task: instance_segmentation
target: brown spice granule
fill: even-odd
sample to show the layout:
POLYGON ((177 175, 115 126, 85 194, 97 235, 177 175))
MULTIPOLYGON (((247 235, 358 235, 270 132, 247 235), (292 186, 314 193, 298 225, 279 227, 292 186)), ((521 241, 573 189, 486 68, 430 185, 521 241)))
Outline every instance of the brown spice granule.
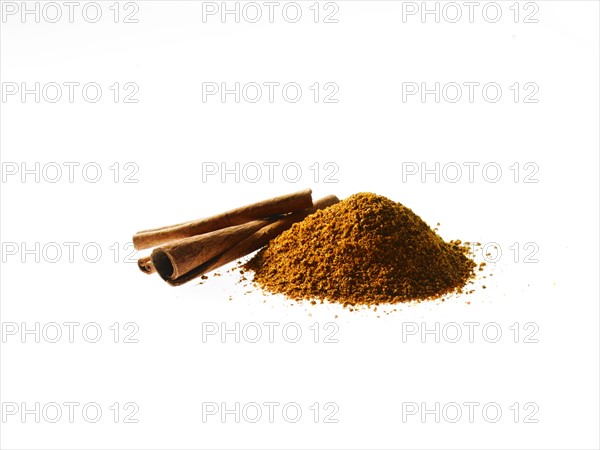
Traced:
POLYGON ((267 291, 284 294, 293 300, 318 299, 342 303, 346 307, 438 298, 450 293, 462 291, 462 287, 474 276, 475 263, 468 257, 469 249, 459 241, 446 242, 410 209, 387 198, 370 193, 358 193, 337 204, 314 213, 273 240, 244 266, 254 272, 254 282, 267 291))

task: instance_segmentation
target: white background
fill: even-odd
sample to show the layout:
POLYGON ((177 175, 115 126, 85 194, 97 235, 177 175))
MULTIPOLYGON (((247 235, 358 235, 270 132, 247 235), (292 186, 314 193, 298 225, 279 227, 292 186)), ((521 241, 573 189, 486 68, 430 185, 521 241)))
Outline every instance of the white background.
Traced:
POLYGON ((513 2, 498 2, 503 15, 495 24, 485 18, 479 5, 470 24, 467 6, 461 4, 463 18, 456 23, 402 14, 413 6, 393 1, 337 1, 336 23, 313 22, 312 2, 299 2, 304 16, 291 24, 276 10, 273 24, 264 18, 256 24, 211 16, 203 23, 202 2, 137 1, 136 23, 124 23, 124 14, 135 8, 121 3, 116 24, 110 2, 100 2, 103 15, 97 23, 88 23, 77 8, 70 24, 66 5, 59 23, 2 13, 0 72, 4 92, 12 86, 71 82, 100 84, 103 95, 97 103, 87 102, 76 88, 72 104, 66 94, 56 103, 17 94, 2 99, 0 141, 4 176, 1 191, 1 318, 2 322, 0 447, 5 448, 428 448, 599 448, 598 428, 598 236, 599 10, 597 1, 537 1, 533 6, 517 5, 521 14, 515 24, 513 2), (448 239, 498 243, 503 255, 477 281, 474 294, 435 302, 350 312, 336 305, 297 304, 238 283, 239 275, 223 271, 203 284, 174 288, 138 272, 128 244, 134 231, 210 215, 239 205, 311 186, 315 198, 332 193, 342 198, 360 191, 375 192, 407 205, 448 239), (253 103, 214 96, 202 102, 202 83, 271 82, 300 84, 304 95, 296 104, 285 101, 277 90, 275 100, 253 103), (299 403, 303 416, 296 424, 286 421, 277 408, 273 424, 265 416, 257 423, 201 414, 205 403, 299 403), (403 82, 433 87, 435 83, 499 83, 503 97, 495 103, 483 99, 479 87, 470 103, 466 91, 457 103, 416 95, 403 100, 403 82), (431 408, 453 402, 497 403, 502 409, 502 419, 491 424, 477 408, 471 424, 466 406, 457 424, 430 416, 402 416, 408 401, 431 408), (202 335, 206 322, 244 327, 249 323, 278 322, 273 344, 265 336, 256 344, 202 335), (272 181, 265 170, 259 181, 203 175, 203 162, 236 164, 280 162, 272 181), (49 423, 56 411, 21 416, 21 409, 54 402, 98 403, 103 415, 97 423, 86 421, 79 406, 71 424, 66 406, 58 423, 49 423), (413 326, 433 328, 478 323, 472 344, 466 335, 456 343, 406 333, 413 326), (36 327, 53 323, 78 322, 72 344, 66 335, 56 343, 20 331, 36 327), (465 168, 461 178, 406 176, 407 163, 465 168), (338 103, 314 102, 312 84, 336 83, 338 103), (113 83, 138 85, 137 103, 114 102, 113 83), (515 102, 513 84, 535 83, 537 103, 515 102), (96 163, 104 170, 98 183, 86 182, 80 170, 85 163, 96 163), (80 331, 88 323, 97 324, 103 334, 98 343, 88 343, 80 331), (40 180, 4 173, 40 163, 40 180), (288 343, 280 331, 289 322, 303 331, 298 343, 288 343), (285 179, 280 167, 295 162, 303 171, 295 184, 285 179), (490 344, 480 330, 490 322, 503 331, 499 342, 490 344), (481 168, 489 162, 503 169, 498 182, 485 181, 481 168), (80 250, 88 243, 103 250, 99 262, 87 262, 80 250), (323 404, 337 404, 336 423, 323 423, 323 404), (124 404, 137 404, 136 423, 124 423, 124 404), (123 183, 127 162, 137 165, 136 183, 123 183), (55 264, 41 251, 59 245, 64 253, 55 264), (525 403, 535 403, 537 423, 525 423, 525 403), (330 184, 323 181, 327 162, 339 167, 330 184), (73 184, 68 179, 65 162, 79 162, 73 184), (65 168, 57 183, 48 182, 54 175, 52 162, 65 168), (317 401, 322 411, 317 424, 309 407, 317 401), (479 163, 470 182, 464 163, 479 163), (526 184, 526 163, 539 170, 526 184), (65 242, 78 243, 71 263, 65 242), (325 343, 325 331, 333 329, 337 343, 325 343), (534 10, 537 23, 525 23, 524 15, 534 10), (122 342, 135 327, 137 343, 122 342), (118 401, 121 412, 117 422, 110 407, 118 401), (516 424, 512 406, 518 401, 521 413, 516 424), (120 166, 117 184, 109 166, 120 166), (535 247, 534 263, 523 261, 535 247), (322 331, 315 344, 313 323, 322 331), (537 342, 524 342, 531 329, 537 342), (114 323, 122 330, 115 344, 114 323), (515 344, 514 323, 521 331, 515 344))

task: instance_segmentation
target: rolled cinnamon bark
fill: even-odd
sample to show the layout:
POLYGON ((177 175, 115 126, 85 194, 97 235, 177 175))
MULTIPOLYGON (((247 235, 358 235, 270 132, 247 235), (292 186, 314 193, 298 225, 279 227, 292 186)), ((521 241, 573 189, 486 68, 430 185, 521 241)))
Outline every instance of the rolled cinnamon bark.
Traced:
POLYGON ((151 255, 152 264, 161 277, 166 280, 173 280, 181 277, 201 265, 221 254, 276 219, 264 219, 226 228, 192 237, 181 239, 154 249, 151 255))
POLYGON ((265 200, 206 218, 169 226, 147 230, 136 233, 133 237, 134 249, 141 250, 157 246, 169 242, 202 234, 272 216, 303 210, 312 206, 312 192, 310 188, 301 191, 265 200))
POLYGON ((156 272, 156 270, 152 262, 151 257, 152 256, 145 256, 147 257, 143 257, 138 260, 138 266, 143 273, 150 274, 156 272))
MULTIPOLYGON (((335 195, 331 195, 316 201, 312 207, 305 210, 289 214, 276 220, 264 221, 263 226, 248 236, 209 260, 179 277, 162 277, 172 286, 179 286, 235 260, 247 255, 259 249, 267 244, 271 240, 290 228, 293 224, 302 220, 319 209, 323 209, 339 202, 339 199, 335 195)), ((153 262, 157 267, 157 271, 160 273, 157 262, 154 258, 154 251, 153 253, 153 262)))

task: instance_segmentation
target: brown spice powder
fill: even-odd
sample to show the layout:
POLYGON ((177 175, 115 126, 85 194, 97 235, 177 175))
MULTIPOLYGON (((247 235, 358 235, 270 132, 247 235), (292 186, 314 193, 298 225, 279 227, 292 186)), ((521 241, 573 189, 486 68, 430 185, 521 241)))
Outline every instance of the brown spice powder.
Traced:
POLYGON ((254 282, 267 291, 284 294, 291 299, 325 300, 342 303, 347 306, 372 305, 438 298, 450 293, 459 292, 474 275, 476 264, 468 256, 468 248, 459 241, 446 242, 410 209, 387 198, 370 193, 358 193, 337 204, 314 213, 273 240, 244 266, 254 272, 254 282))

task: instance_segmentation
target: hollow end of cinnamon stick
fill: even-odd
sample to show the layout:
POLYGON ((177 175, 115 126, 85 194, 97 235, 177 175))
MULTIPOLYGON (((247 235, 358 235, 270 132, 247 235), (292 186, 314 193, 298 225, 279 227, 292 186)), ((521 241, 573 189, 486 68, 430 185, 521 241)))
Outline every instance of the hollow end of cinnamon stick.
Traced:
POLYGON ((143 273, 150 274, 156 272, 155 266, 152 262, 151 256, 145 256, 147 257, 143 257, 138 260, 138 267, 143 273))
POLYGON ((160 249, 155 249, 152 253, 152 262, 157 272, 163 280, 167 281, 171 280, 174 272, 175 271, 173 261, 170 259, 168 254, 164 251, 160 249))

